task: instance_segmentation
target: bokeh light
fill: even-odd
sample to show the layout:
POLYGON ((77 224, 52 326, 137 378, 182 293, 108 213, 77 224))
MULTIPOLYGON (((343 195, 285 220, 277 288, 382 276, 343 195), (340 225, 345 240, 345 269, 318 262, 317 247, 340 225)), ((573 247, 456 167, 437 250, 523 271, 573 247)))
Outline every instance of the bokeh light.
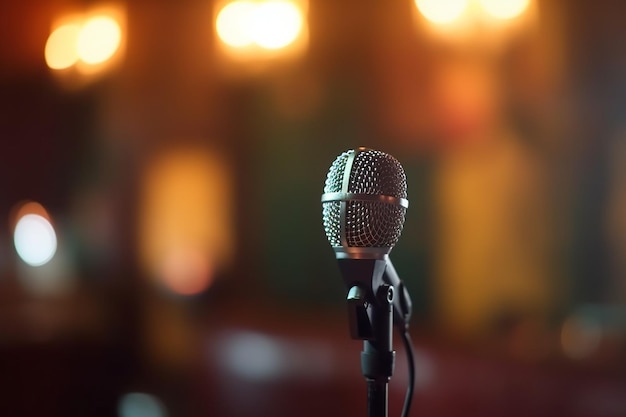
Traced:
POLYGON ((260 333, 252 332, 243 332, 239 333, 235 333, 224 339, 220 351, 221 363, 237 375, 243 378, 251 380, 267 380, 277 378, 287 371, 288 367, 287 358, 287 353, 285 347, 276 339, 260 333))
POLYGON ((416 5, 421 14, 428 20, 437 24, 444 24, 452 22, 460 17, 468 7, 468 0, 415 0, 416 5))
POLYGON ((119 417, 167 417, 168 414, 165 407, 159 399, 153 395, 143 393, 135 392, 133 393, 128 393, 121 397, 118 406, 119 417))
POLYGON ((221 335, 216 343, 217 350, 212 353, 212 360, 217 361, 219 367, 243 380, 258 382, 265 382, 285 378, 317 378, 321 381, 327 381, 330 375, 336 373, 336 369, 333 365, 333 350, 332 345, 312 339, 298 342, 285 338, 261 332, 244 330, 236 330, 221 335))
POLYGON ((593 319, 577 315, 568 318, 563 324, 561 331, 561 343, 564 354, 572 359, 584 359, 592 355, 598 348, 601 343, 603 336, 602 326, 593 319))
POLYGON ((269 49, 277 49, 287 46, 295 40, 302 28, 302 15, 296 6, 292 3, 281 1, 272 1, 270 2, 262 3, 258 5, 253 16, 252 27, 253 40, 257 44, 262 47, 269 49))
POLYGON ((121 40, 121 29, 119 23, 111 17, 105 16, 96 16, 89 19, 83 26, 78 37, 76 46, 78 55, 83 62, 90 64, 98 64, 108 60, 113 56, 120 46, 121 40))
POLYGON ((216 271, 230 261, 233 249, 232 212, 232 190, 228 168, 219 156, 201 150, 184 148, 165 152, 152 160, 146 172, 143 187, 140 229, 141 252, 146 272, 168 291, 185 296, 201 293, 213 283, 216 271))
POLYGON ((109 6, 101 6, 96 9, 92 9, 81 13, 66 15, 56 21, 46 43, 44 53, 46 63, 51 70, 62 70, 74 67, 84 75, 94 74, 110 67, 114 59, 120 56, 123 45, 124 33, 123 24, 124 20, 124 12, 119 7, 109 6))
POLYGON ((13 233, 13 242, 15 246, 15 250, 22 261, 31 266, 41 266, 46 264, 53 258, 57 248, 57 240, 56 233, 50 221, 45 214, 45 209, 36 203, 28 203, 23 206, 19 212, 13 233))
POLYGON ((480 0, 481 5, 484 10, 491 15, 499 19, 512 19, 521 15, 528 8, 530 1, 528 0, 480 0))
POLYGON ((249 33, 249 24, 255 5, 250 2, 244 1, 235 1, 224 6, 220 11, 216 20, 216 28, 218 35, 223 42, 232 47, 243 47, 253 43, 249 33))
POLYGON ((62 25, 53 30, 46 43, 45 50, 45 61, 49 68, 56 70, 66 69, 74 65, 79 60, 78 52, 75 46, 77 44, 79 35, 81 28, 80 24, 73 23, 62 25))
POLYGON ((174 245, 165 254, 161 268, 161 278, 163 282, 169 289, 178 294, 183 295, 192 295, 200 293, 210 286, 213 279, 214 273, 209 254, 202 251, 197 247, 192 247, 186 248, 174 245))
POLYGON ((227 4, 219 11, 216 20, 216 30, 219 37, 225 44, 235 48, 242 48, 253 44, 265 49, 278 49, 286 47, 295 41, 303 30, 303 12, 296 4, 286 1, 274 1, 258 2, 236 1, 227 4))

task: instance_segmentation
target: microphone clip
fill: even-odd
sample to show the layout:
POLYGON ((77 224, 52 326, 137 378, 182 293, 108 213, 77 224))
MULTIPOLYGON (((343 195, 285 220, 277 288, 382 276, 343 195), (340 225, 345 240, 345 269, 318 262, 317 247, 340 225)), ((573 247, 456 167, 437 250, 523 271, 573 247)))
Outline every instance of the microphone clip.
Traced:
POLYGON ((358 285, 354 285, 348 292, 347 298, 349 325, 351 338, 357 340, 371 340, 373 337, 373 329, 367 311, 369 304, 366 298, 367 291, 358 285))
MULTIPOLYGON (((349 325, 351 338, 357 340, 375 340, 375 332, 368 308, 372 308, 371 304, 367 299, 367 290, 358 285, 354 285, 350 289, 347 296, 349 325)), ((376 303, 381 305, 384 310, 389 309, 394 297, 394 287, 387 285, 381 285, 378 289, 376 296, 376 303)))

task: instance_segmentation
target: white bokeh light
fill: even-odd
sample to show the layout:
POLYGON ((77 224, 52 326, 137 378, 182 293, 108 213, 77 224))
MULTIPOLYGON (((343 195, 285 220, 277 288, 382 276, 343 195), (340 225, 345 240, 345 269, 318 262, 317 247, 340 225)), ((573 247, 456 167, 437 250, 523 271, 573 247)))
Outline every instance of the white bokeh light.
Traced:
POLYGON ((119 48, 121 43, 122 32, 119 24, 114 18, 106 16, 95 16, 87 21, 82 28, 78 36, 76 48, 79 56, 82 61, 88 64, 98 64, 108 60, 114 55, 119 48))
POLYGON ((217 34, 224 43, 235 48, 241 48, 255 45, 264 49, 274 50, 286 47, 293 43, 303 33, 304 19, 302 8, 290 1, 276 0, 253 2, 242 0, 227 3, 219 12, 216 19, 216 26, 217 34))
POLYGON ((237 1, 228 4, 222 8, 217 17, 216 24, 217 33, 223 42, 233 47, 242 47, 252 44, 252 40, 249 32, 251 17, 256 7, 253 3, 246 1, 237 1))
POLYGON ((521 15, 528 7, 530 3, 530 0, 510 0, 506 1, 498 0, 480 0, 481 5, 486 12, 499 19, 512 19, 521 15))
POLYGON ((56 234, 52 225, 45 217, 37 214, 26 214, 18 220, 14 232, 14 242, 15 248, 20 258, 29 265, 34 266, 40 266, 45 264, 53 258, 57 248, 57 241, 56 234))
POLYGON ((45 46, 45 59, 49 68, 56 70, 66 69, 72 66, 78 61, 79 57, 75 47, 73 47, 77 41, 81 28, 79 24, 74 23, 63 25, 55 29, 49 36, 45 46))
POLYGON ((468 0, 414 0, 418 9, 425 18, 430 21, 437 24, 447 24, 452 22, 459 18, 465 11, 468 7, 469 3, 468 0))
POLYGON ((155 396, 145 393, 136 392, 126 394, 119 400, 118 409, 119 417, 167 417, 168 414, 162 402, 155 396))
POLYGON ((276 49, 285 47, 291 43, 296 39, 302 28, 302 18, 301 13, 297 7, 291 3, 283 1, 269 1, 271 2, 262 3, 257 6, 252 22, 251 32, 255 43, 264 48, 271 49, 276 49))

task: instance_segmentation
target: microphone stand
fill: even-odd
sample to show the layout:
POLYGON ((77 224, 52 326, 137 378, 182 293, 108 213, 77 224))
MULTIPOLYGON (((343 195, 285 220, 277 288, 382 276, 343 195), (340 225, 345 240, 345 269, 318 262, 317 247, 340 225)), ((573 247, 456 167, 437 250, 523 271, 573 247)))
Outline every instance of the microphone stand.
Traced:
MULTIPOLYGON (((375 286, 376 290, 368 289, 364 286, 358 284, 351 286, 347 296, 350 330, 353 339, 364 340, 363 349, 361 353, 361 369, 367 383, 367 417, 388 417, 388 384, 392 375, 395 361, 395 353, 392 348, 392 339, 393 321, 392 304, 394 297, 394 287, 385 283, 375 286)), ((378 266, 382 266, 379 261, 373 261, 378 266)), ((363 261, 359 261, 361 266, 363 261)))

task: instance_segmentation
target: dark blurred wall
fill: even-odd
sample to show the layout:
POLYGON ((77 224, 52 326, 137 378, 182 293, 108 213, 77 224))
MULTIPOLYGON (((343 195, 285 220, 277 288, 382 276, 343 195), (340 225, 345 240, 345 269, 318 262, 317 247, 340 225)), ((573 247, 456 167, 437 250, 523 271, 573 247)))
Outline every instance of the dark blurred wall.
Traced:
MULTIPOLYGON (((42 51, 55 15, 81 5, 63 1, 5 2, 0 5, 0 216, 0 323, 0 415, 117 416, 120 398, 132 391, 157 395, 173 416, 198 416, 359 414, 365 410, 364 381, 358 370, 360 343, 349 340, 344 289, 322 227, 320 197, 328 167, 340 152, 362 145, 381 149, 397 157, 407 171, 410 205, 402 237, 391 257, 412 294, 415 310, 412 327, 418 347, 418 386, 414 414, 503 416, 508 415, 617 416, 626 414, 623 397, 625 236, 624 148, 624 4, 618 1, 592 2, 540 1, 535 29, 454 44, 431 35, 414 17, 413 2, 314 1, 309 4, 310 38, 306 54, 298 59, 255 67, 228 62, 217 51, 210 1, 150 2, 137 0, 126 3, 128 37, 123 64, 99 79, 74 85, 46 68, 42 51), (211 287, 195 295, 175 294, 147 271, 141 260, 144 177, 156 159, 183 149, 223 160, 233 187, 233 259, 218 265, 211 287), (12 247, 12 212, 25 199, 37 200, 49 210, 71 262, 72 291, 51 296, 31 293, 19 280, 24 270, 12 247), (279 372, 266 371, 278 356, 279 372)), ((391 393, 394 413, 399 411, 406 375, 401 347, 391 393)))

